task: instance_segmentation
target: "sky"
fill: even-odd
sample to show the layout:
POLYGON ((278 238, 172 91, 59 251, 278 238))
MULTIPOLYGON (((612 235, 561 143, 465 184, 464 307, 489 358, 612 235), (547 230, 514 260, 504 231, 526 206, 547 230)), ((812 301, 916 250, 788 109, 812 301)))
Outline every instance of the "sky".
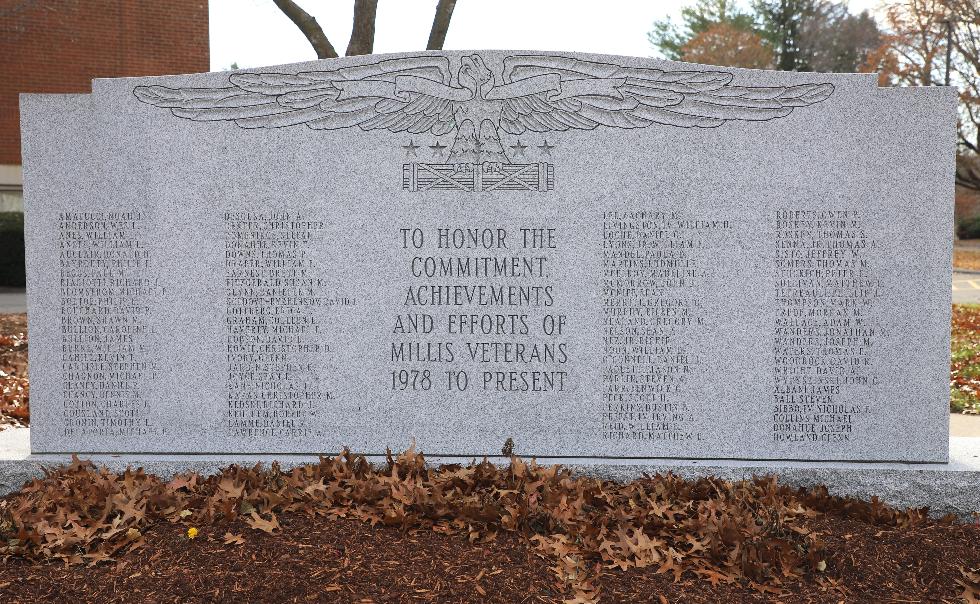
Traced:
MULTIPOLYGON (((602 0, 598 2, 583 0, 458 0, 445 43, 446 50, 485 49, 576 51, 635 56, 658 56, 645 37, 654 22, 669 16, 677 21, 682 7, 693 4, 693 0, 602 0)), ((235 62, 241 69, 312 60, 317 58, 310 44, 294 24, 269 0, 210 0, 211 70, 226 70, 235 62)), ((380 0, 376 20, 375 53, 400 52, 425 49, 437 0, 380 0)), ((330 41, 342 56, 349 40, 354 0, 295 0, 319 21, 330 41)), ((852 12, 875 8, 882 0, 848 0, 852 12)))

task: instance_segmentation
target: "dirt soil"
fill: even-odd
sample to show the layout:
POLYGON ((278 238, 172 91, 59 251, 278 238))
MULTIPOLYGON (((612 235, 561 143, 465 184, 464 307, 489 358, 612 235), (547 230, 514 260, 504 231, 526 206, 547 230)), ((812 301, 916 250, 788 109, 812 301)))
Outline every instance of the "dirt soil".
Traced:
MULTIPOLYGON (((550 562, 521 537, 503 532, 491 543, 471 544, 461 535, 445 535, 426 529, 405 532, 352 519, 313 519, 297 514, 280 516, 283 532, 273 535, 250 529, 239 521, 222 527, 203 527, 197 538, 189 540, 180 526, 162 522, 146 531, 146 545, 123 556, 119 563, 69 568, 60 563, 37 563, 15 558, 0 562, 0 602, 286 602, 560 602, 567 597, 550 569, 550 562), (224 534, 242 535, 243 544, 225 544, 224 534)), ((825 573, 788 582, 782 595, 763 593, 745 586, 717 584, 686 574, 676 583, 671 574, 657 574, 654 568, 606 571, 599 580, 600 602, 851 602, 962 602, 965 578, 960 569, 980 568, 980 526, 930 524, 914 528, 881 527, 852 519, 827 516, 814 520, 813 527, 824 533, 830 555, 825 573)))

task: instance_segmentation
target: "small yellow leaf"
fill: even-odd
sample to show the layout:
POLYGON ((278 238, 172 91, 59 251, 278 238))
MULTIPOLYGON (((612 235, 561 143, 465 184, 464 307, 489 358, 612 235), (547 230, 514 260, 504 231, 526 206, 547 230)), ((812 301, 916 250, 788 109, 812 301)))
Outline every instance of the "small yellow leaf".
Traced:
POLYGON ((819 572, 823 572, 827 569, 827 564, 825 560, 822 560, 817 563, 816 567, 819 572))
POLYGON ((134 528, 129 528, 126 534, 127 538, 131 540, 136 540, 143 536, 138 529, 134 528))
POLYGON ((191 511, 187 510, 183 510, 179 512, 179 517, 182 518, 182 519, 192 515, 194 513, 191 511))
POLYGON ((193 527, 190 527, 187 531, 187 535, 188 539, 193 539, 197 537, 199 532, 197 528, 193 527))

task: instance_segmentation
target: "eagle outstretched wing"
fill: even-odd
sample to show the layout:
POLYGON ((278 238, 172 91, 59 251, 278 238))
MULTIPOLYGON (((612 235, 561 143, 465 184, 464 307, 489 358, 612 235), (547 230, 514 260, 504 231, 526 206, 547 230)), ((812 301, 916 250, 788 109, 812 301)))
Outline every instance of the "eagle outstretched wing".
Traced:
POLYGON ((504 85, 491 91, 503 104, 499 126, 508 133, 562 131, 570 129, 592 129, 600 125, 621 128, 642 128, 654 123, 682 127, 717 127, 730 120, 761 121, 784 117, 796 108, 823 101, 835 91, 831 83, 767 87, 731 86, 733 74, 720 71, 670 71, 652 68, 637 68, 557 56, 509 56, 504 62, 504 85))
POLYGON ((504 59, 503 81, 493 87, 493 76, 477 54, 467 58, 481 67, 478 85, 492 85, 475 100, 475 91, 453 83, 449 57, 429 55, 382 60, 367 64, 294 74, 274 73, 234 73, 228 76, 232 86, 213 88, 172 88, 164 86, 137 86, 133 94, 142 102, 169 109, 177 117, 200 121, 233 121, 242 128, 273 128, 303 124, 315 129, 359 128, 442 135, 457 129, 456 111, 473 101, 483 108, 492 107, 499 113, 483 115, 507 133, 545 132, 598 127, 641 128, 655 123, 683 127, 716 127, 730 120, 761 121, 784 117, 799 107, 823 101, 835 91, 831 83, 767 87, 731 86, 733 74, 722 71, 673 71, 546 55, 510 56, 504 59))
POLYGON ((135 87, 134 94, 140 101, 160 107, 170 108, 174 116, 197 121, 233 121, 242 128, 274 128, 303 124, 314 129, 336 129, 357 126, 363 129, 385 129, 396 132, 445 134, 455 128, 454 112, 457 105, 472 96, 469 90, 450 86, 452 76, 447 57, 421 56, 385 60, 369 64, 293 74, 271 73, 234 73, 229 76, 232 87, 210 88, 172 88, 157 85, 135 87))

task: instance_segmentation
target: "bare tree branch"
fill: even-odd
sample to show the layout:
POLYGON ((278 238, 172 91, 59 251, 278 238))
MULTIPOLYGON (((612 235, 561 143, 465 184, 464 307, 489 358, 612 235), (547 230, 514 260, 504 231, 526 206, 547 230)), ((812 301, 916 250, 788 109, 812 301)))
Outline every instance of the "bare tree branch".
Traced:
POLYGON ((444 45, 450 23, 456 2, 456 0, 439 0, 436 9, 426 49, 429 50, 442 50, 444 45))
POLYGON ((901 85, 936 85, 935 75, 949 71, 952 75, 950 83, 958 89, 956 184, 980 192, 980 76, 980 4, 975 0, 892 0, 884 16, 891 32, 879 52, 878 64, 886 74, 886 80, 901 85))
POLYGON ((351 38, 346 51, 347 56, 363 55, 372 53, 374 44, 376 16, 378 0, 355 0, 353 24, 351 38))
MULTIPOLYGON (((279 8, 300 30, 306 37, 313 47, 319 59, 337 58, 338 54, 327 38, 322 29, 314 17, 305 11, 291 0, 272 0, 279 8)), ((373 37, 373 26, 372 28, 372 39, 373 37)))
POLYGON ((976 191, 980 191, 980 170, 973 169, 969 167, 963 167, 958 162, 956 173, 955 184, 964 188, 976 191))

